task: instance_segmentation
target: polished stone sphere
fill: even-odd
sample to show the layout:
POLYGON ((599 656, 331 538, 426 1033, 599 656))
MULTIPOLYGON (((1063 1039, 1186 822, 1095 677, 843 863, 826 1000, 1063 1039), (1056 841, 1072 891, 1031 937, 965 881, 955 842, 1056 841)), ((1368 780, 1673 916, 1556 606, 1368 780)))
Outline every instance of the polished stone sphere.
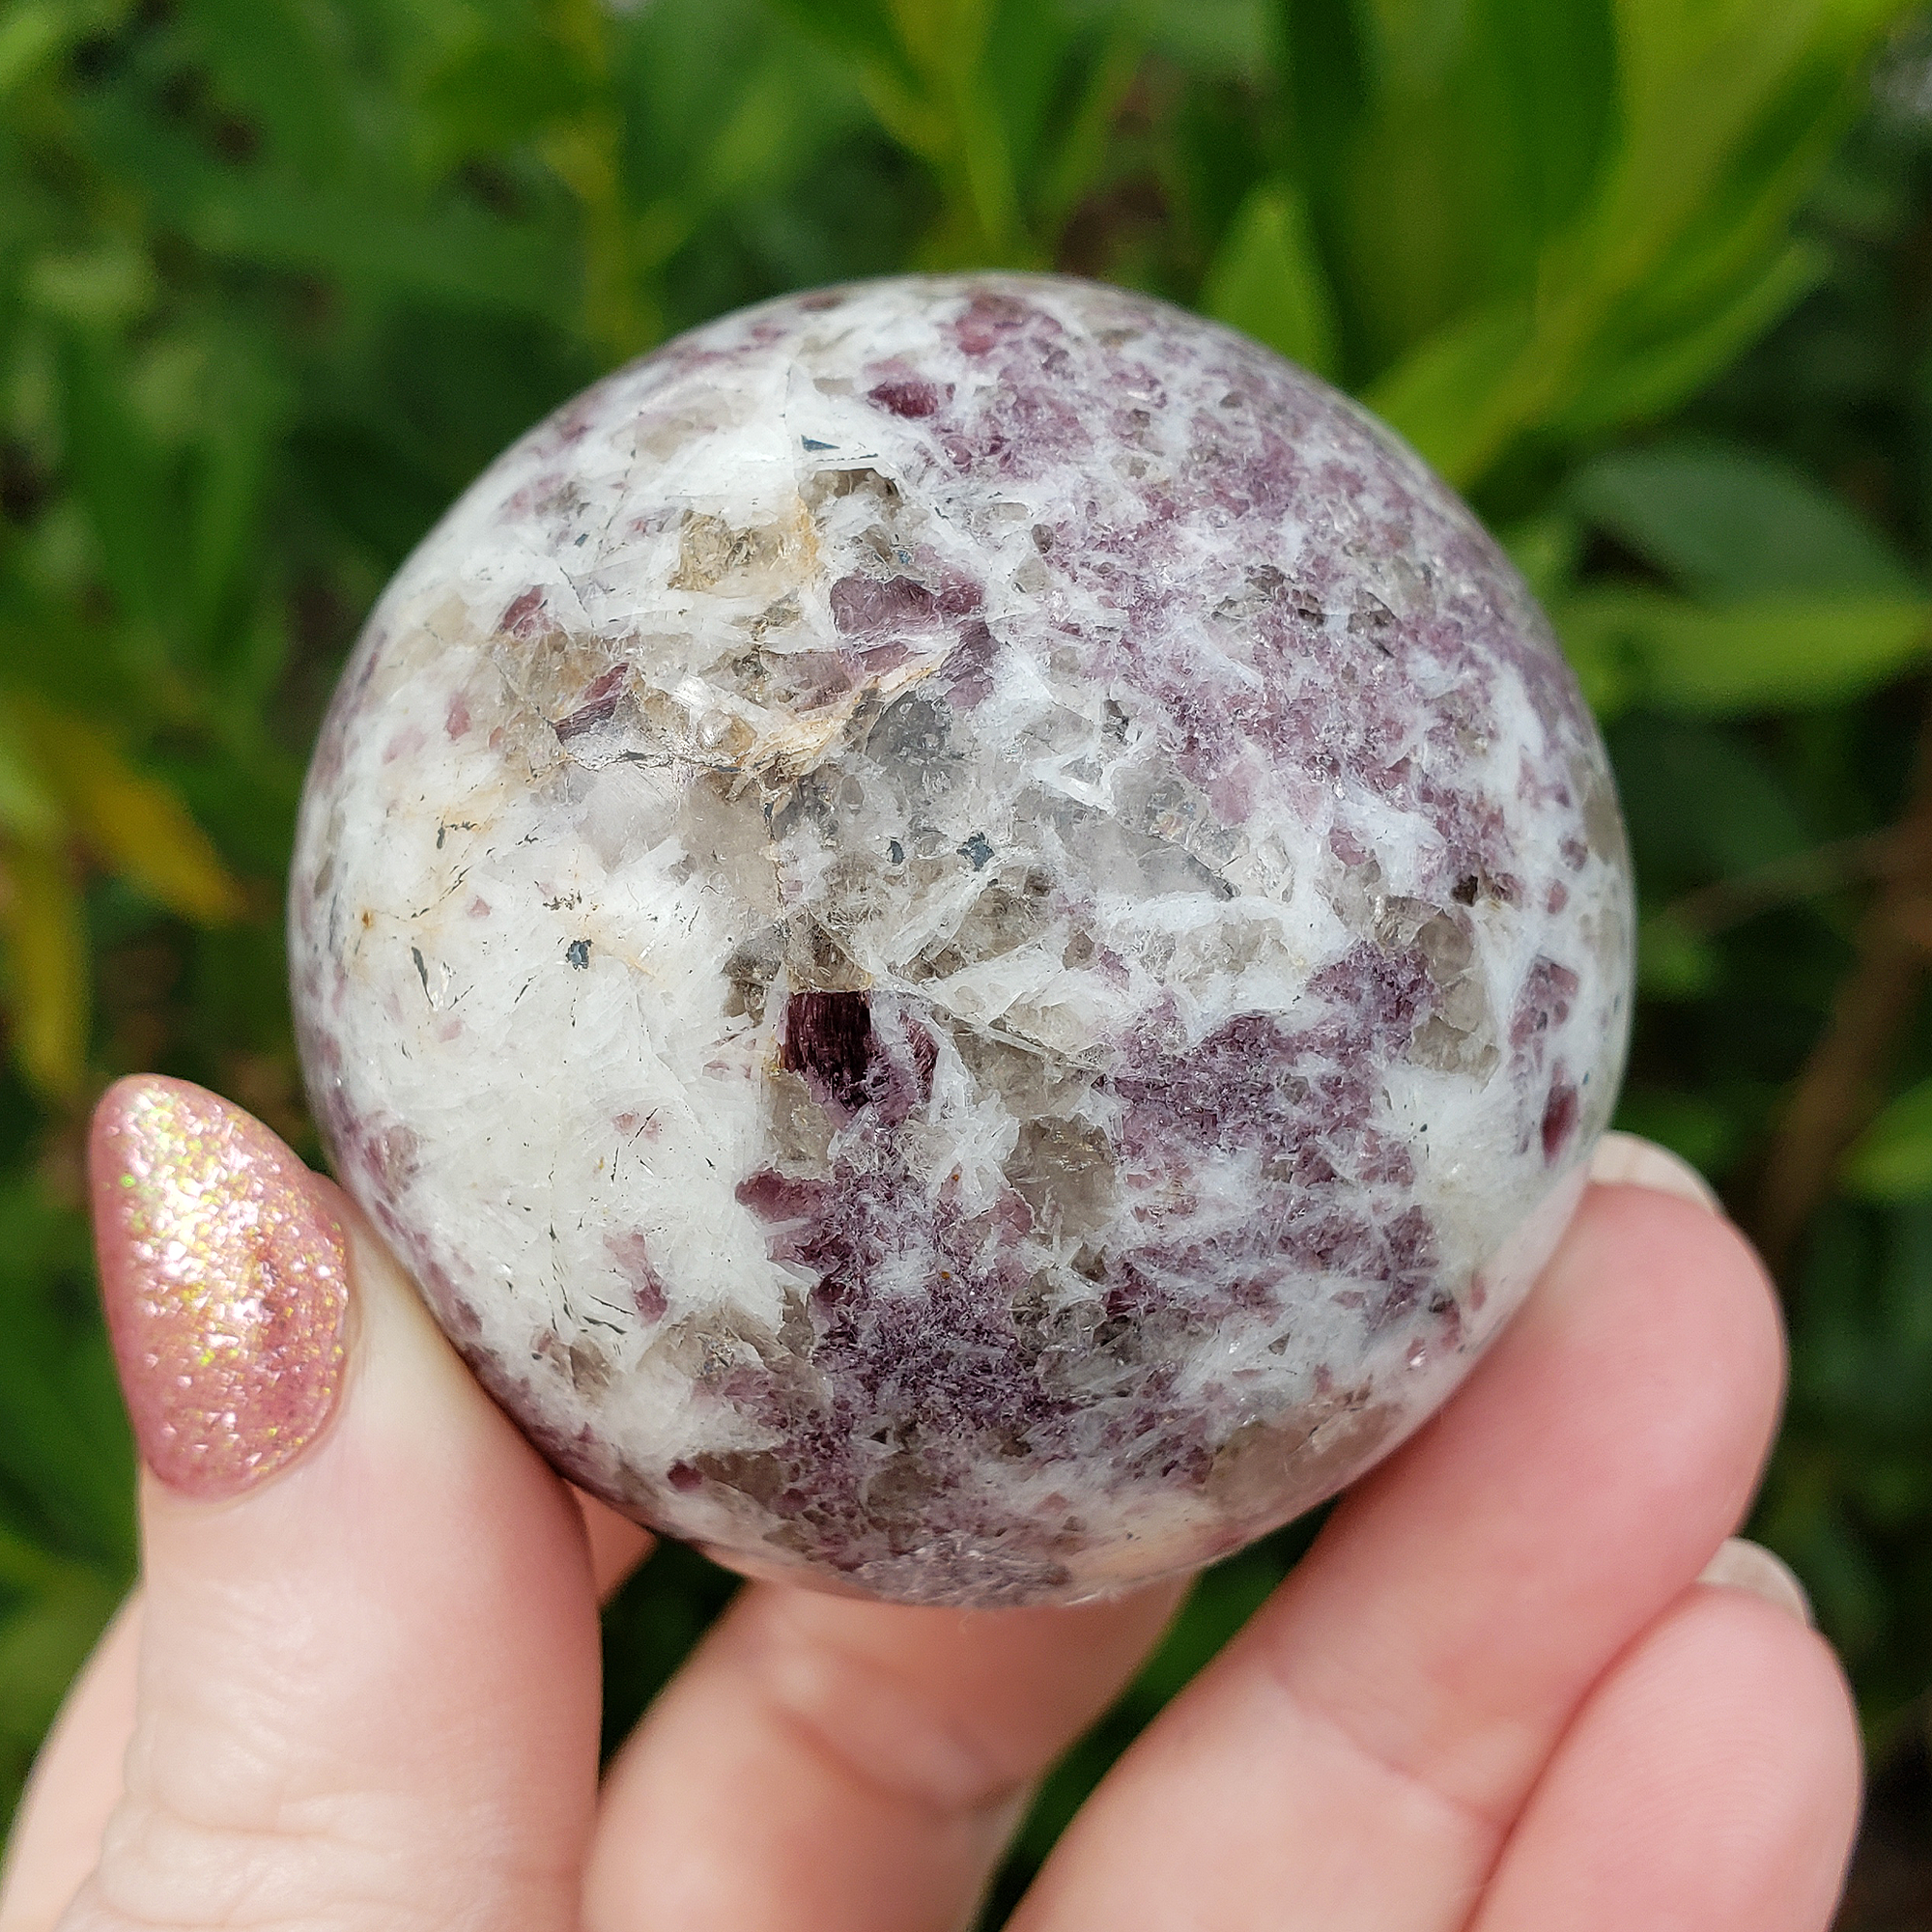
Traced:
POLYGON ((734 1566, 910 1603, 1070 1602, 1202 1564, 1309 1508, 1389 1449, 1446 1397, 1549 1254, 1612 1105, 1629 1015, 1633 922, 1626 847, 1603 746, 1548 627, 1514 568, 1447 487, 1359 407, 1244 337, 1140 295, 1055 276, 898 278, 785 298, 711 323, 595 385, 507 450, 424 541, 381 600, 341 683, 309 776, 291 894, 295 991, 310 1094, 336 1164, 492 1393, 572 1480, 734 1566))

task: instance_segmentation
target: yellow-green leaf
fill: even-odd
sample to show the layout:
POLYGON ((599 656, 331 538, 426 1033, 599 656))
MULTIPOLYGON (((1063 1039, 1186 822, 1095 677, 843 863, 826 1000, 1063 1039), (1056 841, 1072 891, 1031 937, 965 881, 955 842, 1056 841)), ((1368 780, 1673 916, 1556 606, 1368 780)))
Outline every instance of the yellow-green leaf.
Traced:
POLYGON ((1332 296, 1317 251, 1302 196, 1287 183, 1264 183, 1251 192, 1236 214, 1209 270, 1203 292, 1203 305, 1210 315, 1242 330, 1316 373, 1332 378, 1337 372, 1337 336, 1332 296))
POLYGON ((102 733, 91 726, 42 707, 25 714, 49 774, 67 799, 78 831, 115 870, 160 904, 201 923, 219 923, 238 917, 242 908, 242 894, 207 837, 167 785, 135 770, 102 733))
POLYGON ((26 736, 0 699, 0 832, 17 838, 44 842, 57 838, 63 829, 63 814, 32 754, 26 736))
POLYGON ((1520 428, 1523 415, 1514 396, 1520 367, 1527 357, 1534 337, 1534 315, 1528 301, 1514 299, 1479 312, 1426 340, 1372 386, 1364 398, 1371 409, 1394 426, 1449 482, 1463 488, 1476 480, 1520 428))
POLYGON ((0 98, 14 91, 48 63, 71 29, 67 10, 46 0, 29 1, 12 8, 0 25, 0 98))
POLYGON ((4 933, 8 1002, 14 1052, 26 1078, 42 1092, 64 1099, 78 1094, 85 1066, 90 988, 83 916, 77 881, 66 855, 56 846, 17 842, 0 853, 0 933, 4 933))

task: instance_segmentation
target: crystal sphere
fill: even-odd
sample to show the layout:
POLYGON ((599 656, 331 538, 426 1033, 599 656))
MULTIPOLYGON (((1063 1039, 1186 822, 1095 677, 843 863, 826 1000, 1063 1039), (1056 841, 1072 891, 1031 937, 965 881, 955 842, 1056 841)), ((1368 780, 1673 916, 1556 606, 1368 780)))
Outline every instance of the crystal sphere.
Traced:
POLYGON ((992 275, 891 279, 781 299, 703 327, 593 386, 500 456, 420 546, 381 599, 340 685, 309 774, 291 892, 294 982, 307 1082, 334 1162, 491 1392, 571 1480, 734 1566, 912 1604, 1071 1602, 1208 1562, 1312 1506, 1394 1445, 1446 1397, 1554 1246, 1612 1105, 1630 1007, 1633 923, 1626 845, 1602 742, 1520 575, 1453 494, 1361 408, 1248 339, 1146 297, 1065 277, 992 275))

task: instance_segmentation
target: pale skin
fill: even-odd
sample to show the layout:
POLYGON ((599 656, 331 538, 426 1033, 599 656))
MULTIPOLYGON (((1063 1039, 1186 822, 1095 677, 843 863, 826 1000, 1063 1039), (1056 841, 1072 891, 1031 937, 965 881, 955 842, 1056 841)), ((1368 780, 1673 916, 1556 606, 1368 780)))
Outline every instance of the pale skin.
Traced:
MULTIPOLYGON (((563 1486, 486 1400, 347 1206, 355 1235, 353 1346, 344 1401, 327 1432, 286 1470, 228 1502, 194 1502, 143 1480, 144 1580, 71 1695, 13 1833, 0 1932, 252 1928, 270 1932, 952 1932, 966 1926, 1037 1776, 1130 1677, 1180 1600, 1178 1586, 1077 1609, 974 1613, 871 1605, 771 1585, 748 1586, 599 1782, 598 1601, 647 1552, 644 1535, 563 1486)), ((1532 1299, 1443 1413, 1342 1501, 1309 1557, 1118 1766, 1068 1832, 1013 1921, 1021 1932, 1820 1932, 1830 1921, 1856 1816, 1858 1736, 1841 1673, 1771 1563, 1736 1546, 1699 1581, 1745 1514, 1776 1419, 1784 1357, 1773 1295, 1750 1250, 1667 1155, 1619 1138, 1532 1299)))

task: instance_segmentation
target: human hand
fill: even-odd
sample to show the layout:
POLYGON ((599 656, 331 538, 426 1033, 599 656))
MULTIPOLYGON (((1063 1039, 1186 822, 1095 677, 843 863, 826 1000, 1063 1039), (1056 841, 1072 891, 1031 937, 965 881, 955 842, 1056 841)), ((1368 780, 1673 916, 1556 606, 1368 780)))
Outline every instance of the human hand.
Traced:
MULTIPOLYGON (((472 1932, 916 1932, 967 1925, 1036 1777, 1122 1687, 1176 1607, 1178 1587, 1073 1609, 969 1612, 887 1606, 748 1584, 599 1782, 598 1599, 645 1553, 647 1537, 558 1481, 473 1383, 351 1205, 242 1115, 181 1083, 143 1079, 113 1090, 96 1125, 96 1179, 104 1290, 143 1457, 144 1579, 71 1695, 14 1827, 0 1932, 447 1927, 472 1932), (189 1306, 212 1289, 225 1330, 189 1306)), ((1696 1580, 1744 1513, 1776 1418, 1783 1357, 1773 1299, 1752 1255, 1669 1155, 1613 1136, 1576 1221, 1529 1302, 1442 1414, 1350 1492, 1294 1574, 1116 1768, 1068 1832, 1012 1922, 1025 1931, 1582 1931, 1815 1932, 1829 1921, 1856 1812, 1857 1737, 1841 1676, 1762 1553, 1726 1545, 1730 1587, 1696 1580)))

